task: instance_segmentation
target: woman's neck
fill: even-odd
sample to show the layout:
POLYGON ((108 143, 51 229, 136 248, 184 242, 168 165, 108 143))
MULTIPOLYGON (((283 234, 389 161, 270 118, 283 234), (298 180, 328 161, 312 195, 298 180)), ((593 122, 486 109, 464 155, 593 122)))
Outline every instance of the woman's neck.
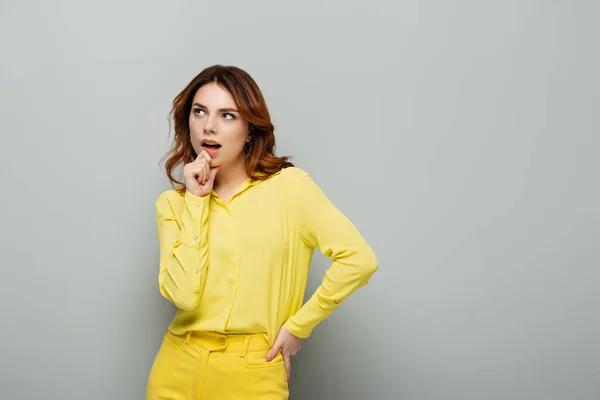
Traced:
POLYGON ((244 182, 248 177, 245 164, 243 163, 237 163, 233 165, 224 166, 220 167, 215 178, 214 189, 215 191, 222 190, 226 191, 231 189, 236 188, 244 182))

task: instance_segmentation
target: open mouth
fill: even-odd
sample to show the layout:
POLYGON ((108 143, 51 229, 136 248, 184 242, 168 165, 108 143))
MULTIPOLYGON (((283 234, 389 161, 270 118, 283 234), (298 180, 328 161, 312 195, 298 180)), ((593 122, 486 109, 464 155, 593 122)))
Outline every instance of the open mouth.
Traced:
POLYGON ((202 143, 202 147, 209 149, 217 149, 221 147, 221 145, 215 142, 207 142, 209 141, 202 143))

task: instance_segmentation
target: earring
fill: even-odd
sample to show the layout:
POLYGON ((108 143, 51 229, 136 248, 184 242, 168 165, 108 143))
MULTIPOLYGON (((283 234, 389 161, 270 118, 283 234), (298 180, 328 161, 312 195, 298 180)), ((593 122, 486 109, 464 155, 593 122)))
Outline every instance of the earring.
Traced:
POLYGON ((245 144, 245 149, 248 153, 250 151, 252 147, 252 143, 251 139, 249 140, 247 140, 245 144))

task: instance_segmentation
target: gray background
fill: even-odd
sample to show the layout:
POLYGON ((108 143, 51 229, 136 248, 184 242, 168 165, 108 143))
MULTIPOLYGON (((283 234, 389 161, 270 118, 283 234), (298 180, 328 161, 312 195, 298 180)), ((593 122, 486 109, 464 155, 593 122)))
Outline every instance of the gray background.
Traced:
MULTIPOLYGON (((263 90, 276 126, 279 155, 293 155, 297 165, 310 173, 334 203, 356 224, 378 255, 381 268, 366 288, 360 290, 316 330, 294 362, 292 399, 521 400, 600 399, 600 353, 599 158, 598 3, 574 1, 439 1, 237 2, 3 1, 0 6, 0 110, 2 194, 1 264, 0 395, 1 399, 142 399, 149 370, 174 308, 158 295, 154 200, 168 185, 158 162, 169 146, 167 115, 172 98, 204 67, 217 63, 239 65, 251 74, 263 90)), ((318 253, 311 273, 308 295, 319 282, 329 262, 318 253)))

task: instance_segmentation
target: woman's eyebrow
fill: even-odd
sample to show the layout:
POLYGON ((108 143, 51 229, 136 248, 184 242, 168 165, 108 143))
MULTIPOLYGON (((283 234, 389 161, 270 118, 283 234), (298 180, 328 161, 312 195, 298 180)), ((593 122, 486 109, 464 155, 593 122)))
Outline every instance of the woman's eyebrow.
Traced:
MULTIPOLYGON (((222 108, 217 110, 220 112, 229 111, 236 112, 240 112, 236 109, 234 108, 222 108)), ((197 106, 202 108, 207 109, 207 107, 197 102, 193 103, 193 106, 197 106)))

